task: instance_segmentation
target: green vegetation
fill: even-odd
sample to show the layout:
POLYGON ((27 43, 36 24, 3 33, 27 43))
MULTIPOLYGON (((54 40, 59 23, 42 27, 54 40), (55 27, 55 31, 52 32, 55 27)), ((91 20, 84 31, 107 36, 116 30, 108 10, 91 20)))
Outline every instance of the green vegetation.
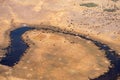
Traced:
POLYGON ((114 2, 120 1, 118 0, 111 0, 114 2))
POLYGON ((111 12, 115 12, 117 10, 115 9, 104 9, 104 11, 111 12))
POLYGON ((99 6, 97 4, 93 3, 83 3, 85 4, 80 4, 80 6, 92 7, 94 7, 99 6))

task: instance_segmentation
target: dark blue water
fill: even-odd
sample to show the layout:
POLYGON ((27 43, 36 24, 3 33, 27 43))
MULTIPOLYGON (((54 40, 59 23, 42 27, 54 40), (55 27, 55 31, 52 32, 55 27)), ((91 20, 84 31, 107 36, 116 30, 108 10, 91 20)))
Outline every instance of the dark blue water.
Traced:
POLYGON ((22 56, 24 52, 25 52, 28 47, 28 45, 24 43, 24 42, 21 37, 22 35, 23 34, 27 31, 32 29, 34 28, 26 27, 23 27, 16 29, 12 31, 11 30, 10 36, 11 42, 10 46, 9 46, 5 49, 7 50, 6 57, 2 58, 2 61, 1 59, 0 64, 10 66, 14 66, 17 62, 18 64, 18 62, 22 56))
MULTIPOLYGON (((25 43, 22 39, 21 37, 23 33, 24 34, 27 30, 28 31, 36 28, 25 27, 21 27, 21 28, 16 29, 12 31, 11 30, 10 36, 11 42, 10 46, 9 46, 5 49, 7 50, 6 57, 3 57, 1 61, 0 60, 0 64, 12 67, 19 62, 21 58, 25 52, 28 47, 27 43, 26 45, 25 43)), ((99 76, 100 77, 93 79, 89 79, 92 80, 117 80, 118 76, 119 74, 120 76, 120 56, 118 55, 117 55, 116 51, 113 50, 108 46, 107 45, 100 42, 87 37, 82 35, 71 33, 67 32, 63 32, 60 30, 55 30, 43 28, 40 29, 48 30, 52 30, 54 32, 62 33, 68 35, 76 36, 81 37, 81 38, 92 42, 98 47, 99 47, 99 50, 101 50, 105 51, 106 55, 106 57, 109 61, 110 60, 112 68, 110 68, 110 70, 103 75, 99 76)))

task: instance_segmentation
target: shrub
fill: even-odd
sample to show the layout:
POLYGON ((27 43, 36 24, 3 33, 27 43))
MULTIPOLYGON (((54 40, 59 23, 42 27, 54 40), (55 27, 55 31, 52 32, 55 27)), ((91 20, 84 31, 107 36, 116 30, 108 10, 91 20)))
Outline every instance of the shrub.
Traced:
POLYGON ((85 4, 80 4, 80 6, 92 7, 94 7, 99 6, 97 4, 93 3, 83 3, 85 4))
POLYGON ((120 1, 118 0, 111 0, 114 2, 120 1))
POLYGON ((104 9, 104 11, 111 12, 115 12, 117 10, 115 9, 104 9))

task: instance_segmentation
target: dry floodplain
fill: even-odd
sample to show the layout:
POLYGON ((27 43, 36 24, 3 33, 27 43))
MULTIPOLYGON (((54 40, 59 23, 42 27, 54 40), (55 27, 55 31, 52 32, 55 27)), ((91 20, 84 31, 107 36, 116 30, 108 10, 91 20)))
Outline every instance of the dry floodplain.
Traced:
MULTIPOLYGON (((116 69, 116 66, 120 67, 119 63, 120 63, 120 25, 120 0, 0 0, 0 80, 88 80, 98 78, 102 75, 104 75, 112 69, 113 70, 120 71, 120 68, 116 69), (6 60, 8 55, 10 60, 10 54, 5 54, 15 50, 10 50, 14 44, 12 43, 15 38, 16 47, 23 47, 25 50, 17 63, 14 64, 14 66, 7 66, 8 61, 5 65, 4 62, 4 57, 6 60), (36 29, 20 32, 21 34, 15 32, 14 36, 11 35, 11 33, 18 29, 23 27, 35 27, 36 29), (85 38, 79 37, 81 36, 71 35, 71 33, 77 34, 86 36, 85 38), (18 42, 27 46, 25 48, 16 42, 18 42), (110 54, 108 57, 109 52, 114 57, 110 58, 110 54), (57 28, 62 30, 57 32, 57 28), (101 44, 104 49, 100 49, 101 44), (62 31, 68 31, 67 34, 62 31), (99 41, 97 43, 95 46, 95 41, 99 41), (46 28, 48 29, 41 29, 46 28), (112 61, 110 60, 115 59, 112 61), (89 39, 91 40, 86 40, 89 39), (115 65, 115 69, 114 68, 115 65)), ((100 80, 119 80, 120 72, 117 72, 115 76, 118 78, 111 79, 97 79, 100 80)), ((21 50, 17 50, 20 52, 21 50)))

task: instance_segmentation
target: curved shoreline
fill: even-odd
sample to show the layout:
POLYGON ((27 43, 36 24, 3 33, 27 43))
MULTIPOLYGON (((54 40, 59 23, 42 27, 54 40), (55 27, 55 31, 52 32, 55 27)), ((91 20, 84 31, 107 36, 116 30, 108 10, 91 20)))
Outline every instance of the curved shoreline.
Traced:
POLYGON ((120 55, 117 54, 115 50, 113 50, 108 46, 105 44, 98 41, 92 39, 83 35, 75 33, 73 33, 69 31, 64 31, 57 29, 59 30, 56 30, 48 28, 42 28, 40 29, 47 30, 52 30, 53 32, 57 32, 70 35, 75 36, 81 37, 83 39, 90 41, 96 45, 99 49, 99 50, 103 50, 106 54, 105 54, 107 59, 110 61, 112 67, 108 69, 110 70, 109 71, 102 75, 97 78, 93 79, 89 79, 92 80, 117 80, 117 79, 120 74, 120 55))
MULTIPOLYGON (((119 70, 120 64, 120 56, 118 55, 117 55, 116 51, 113 50, 108 46, 107 45, 100 42, 92 39, 83 35, 77 34, 78 33, 73 33, 69 31, 64 31, 60 29, 45 28, 40 28, 32 27, 34 28, 28 27, 24 27, 16 29, 17 30, 24 28, 29 28, 25 30, 19 35, 20 36, 17 35, 15 35, 19 37, 17 38, 19 38, 20 42, 23 41, 23 44, 24 42, 21 37, 22 34, 27 31, 32 29, 36 29, 40 30, 38 29, 43 30, 50 30, 54 32, 61 33, 68 35, 77 36, 82 38, 83 39, 90 41, 96 45, 98 48, 99 46, 99 50, 101 50, 105 51, 107 59, 110 60, 112 67, 108 72, 103 75, 99 76, 98 78, 92 79, 90 80, 107 80, 105 79, 110 80, 116 80, 118 76, 119 73, 120 75, 120 68, 119 70)), ((13 61, 12 60, 12 64, 6 63, 5 60, 7 59, 11 59, 10 55, 8 53, 12 53, 8 51, 10 50, 9 49, 13 47, 9 46, 5 49, 9 52, 7 53, 6 53, 6 57, 5 57, 0 61, 0 65, 1 64, 9 66, 14 66, 17 62, 18 64, 18 62, 20 59, 22 55, 19 55, 18 59, 13 61)), ((21 53, 24 54, 26 50, 28 47, 28 45, 24 44, 25 48, 24 49, 21 53)), ((13 41, 14 42, 14 39, 16 38, 15 36, 13 40, 13 38, 10 34, 11 38, 11 46, 13 41)), ((11 33, 15 31, 14 29, 11 33)), ((16 48, 17 50, 17 47, 16 48)))

